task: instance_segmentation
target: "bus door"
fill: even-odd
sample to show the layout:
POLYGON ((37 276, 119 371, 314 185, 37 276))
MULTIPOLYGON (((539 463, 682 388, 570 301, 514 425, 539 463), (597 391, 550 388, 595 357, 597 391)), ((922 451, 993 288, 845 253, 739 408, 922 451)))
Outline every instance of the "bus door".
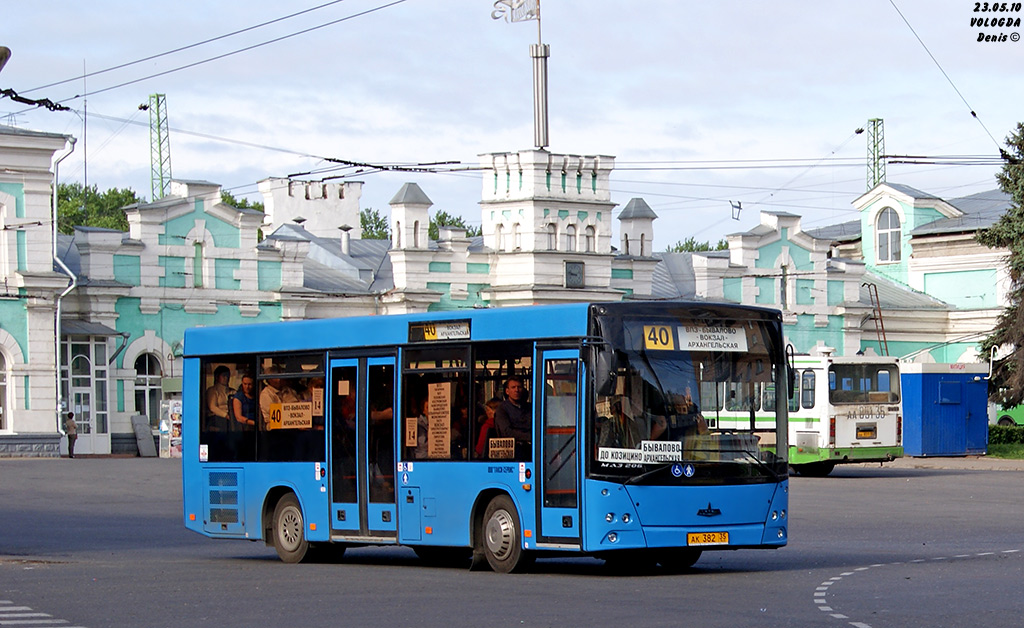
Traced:
POLYGON ((548 350, 541 354, 535 397, 539 403, 538 416, 540 438, 536 439, 536 460, 540 462, 537 477, 539 543, 551 543, 578 546, 580 542, 579 501, 579 462, 577 454, 578 436, 577 431, 579 407, 579 350, 548 350))
POLYGON ((394 430, 393 425, 395 357, 375 357, 371 358, 331 359, 330 366, 331 451, 330 456, 331 480, 331 519, 332 537, 350 538, 357 537, 393 538, 396 534, 394 483, 394 430))

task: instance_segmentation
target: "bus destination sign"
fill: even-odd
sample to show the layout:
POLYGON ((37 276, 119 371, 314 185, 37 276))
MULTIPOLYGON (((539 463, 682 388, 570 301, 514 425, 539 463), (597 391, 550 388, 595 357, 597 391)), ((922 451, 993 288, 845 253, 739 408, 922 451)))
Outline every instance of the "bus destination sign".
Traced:
POLYGON ((459 340, 470 340, 470 320, 458 320, 456 321, 418 322, 409 322, 409 342, 425 342, 459 340))

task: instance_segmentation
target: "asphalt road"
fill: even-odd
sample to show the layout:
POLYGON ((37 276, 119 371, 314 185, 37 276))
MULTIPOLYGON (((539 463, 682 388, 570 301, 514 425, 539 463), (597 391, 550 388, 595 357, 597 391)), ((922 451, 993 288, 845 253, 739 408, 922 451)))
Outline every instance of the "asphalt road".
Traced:
POLYGON ((180 468, 174 461, 154 459, 81 458, 74 460, 0 460, 0 492, 4 503, 0 525, 0 626, 176 626, 485 626, 829 626, 846 627, 1019 626, 1024 612, 1024 594, 1020 593, 1024 568, 1024 469, 983 460, 908 459, 888 466, 860 465, 839 468, 829 477, 791 479, 790 545, 780 550, 706 553, 691 572, 674 576, 657 572, 629 576, 612 573, 597 560, 584 558, 539 561, 533 573, 508 575, 424 566, 408 548, 351 549, 340 564, 284 565, 261 543, 210 540, 185 530, 180 519, 180 468))

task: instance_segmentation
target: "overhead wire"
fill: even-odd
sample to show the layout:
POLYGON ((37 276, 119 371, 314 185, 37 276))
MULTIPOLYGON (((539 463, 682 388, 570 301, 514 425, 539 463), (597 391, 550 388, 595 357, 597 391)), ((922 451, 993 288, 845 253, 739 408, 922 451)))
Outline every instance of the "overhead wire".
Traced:
POLYGON ((995 145, 1002 155, 1002 147, 989 130, 973 108, 955 84, 949 75, 935 57, 903 13, 896 4, 894 0, 888 0, 921 45, 925 51, 970 112, 971 116, 976 119, 982 128, 995 145))
POLYGON ((43 85, 23 91, 25 93, 53 87, 103 74, 167 56, 258 29, 340 3, 347 0, 333 0, 325 3, 277 18, 197 42, 159 53, 78 76, 43 85))

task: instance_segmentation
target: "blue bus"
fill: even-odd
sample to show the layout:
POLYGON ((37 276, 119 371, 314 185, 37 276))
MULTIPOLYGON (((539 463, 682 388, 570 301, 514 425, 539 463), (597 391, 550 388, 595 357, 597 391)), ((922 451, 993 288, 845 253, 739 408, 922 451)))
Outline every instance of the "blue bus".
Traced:
POLYGON ((727 304, 663 302, 624 302, 524 307, 187 329, 183 379, 183 513, 187 528, 213 538, 263 540, 286 563, 326 554, 337 557, 349 546, 404 545, 426 560, 465 561, 468 566, 506 572, 524 569, 537 557, 580 553, 632 566, 692 567, 704 551, 783 547, 787 542, 787 395, 778 395, 770 428, 754 419, 713 426, 701 415, 701 392, 714 382, 738 396, 768 386, 791 389, 779 311, 727 304))

